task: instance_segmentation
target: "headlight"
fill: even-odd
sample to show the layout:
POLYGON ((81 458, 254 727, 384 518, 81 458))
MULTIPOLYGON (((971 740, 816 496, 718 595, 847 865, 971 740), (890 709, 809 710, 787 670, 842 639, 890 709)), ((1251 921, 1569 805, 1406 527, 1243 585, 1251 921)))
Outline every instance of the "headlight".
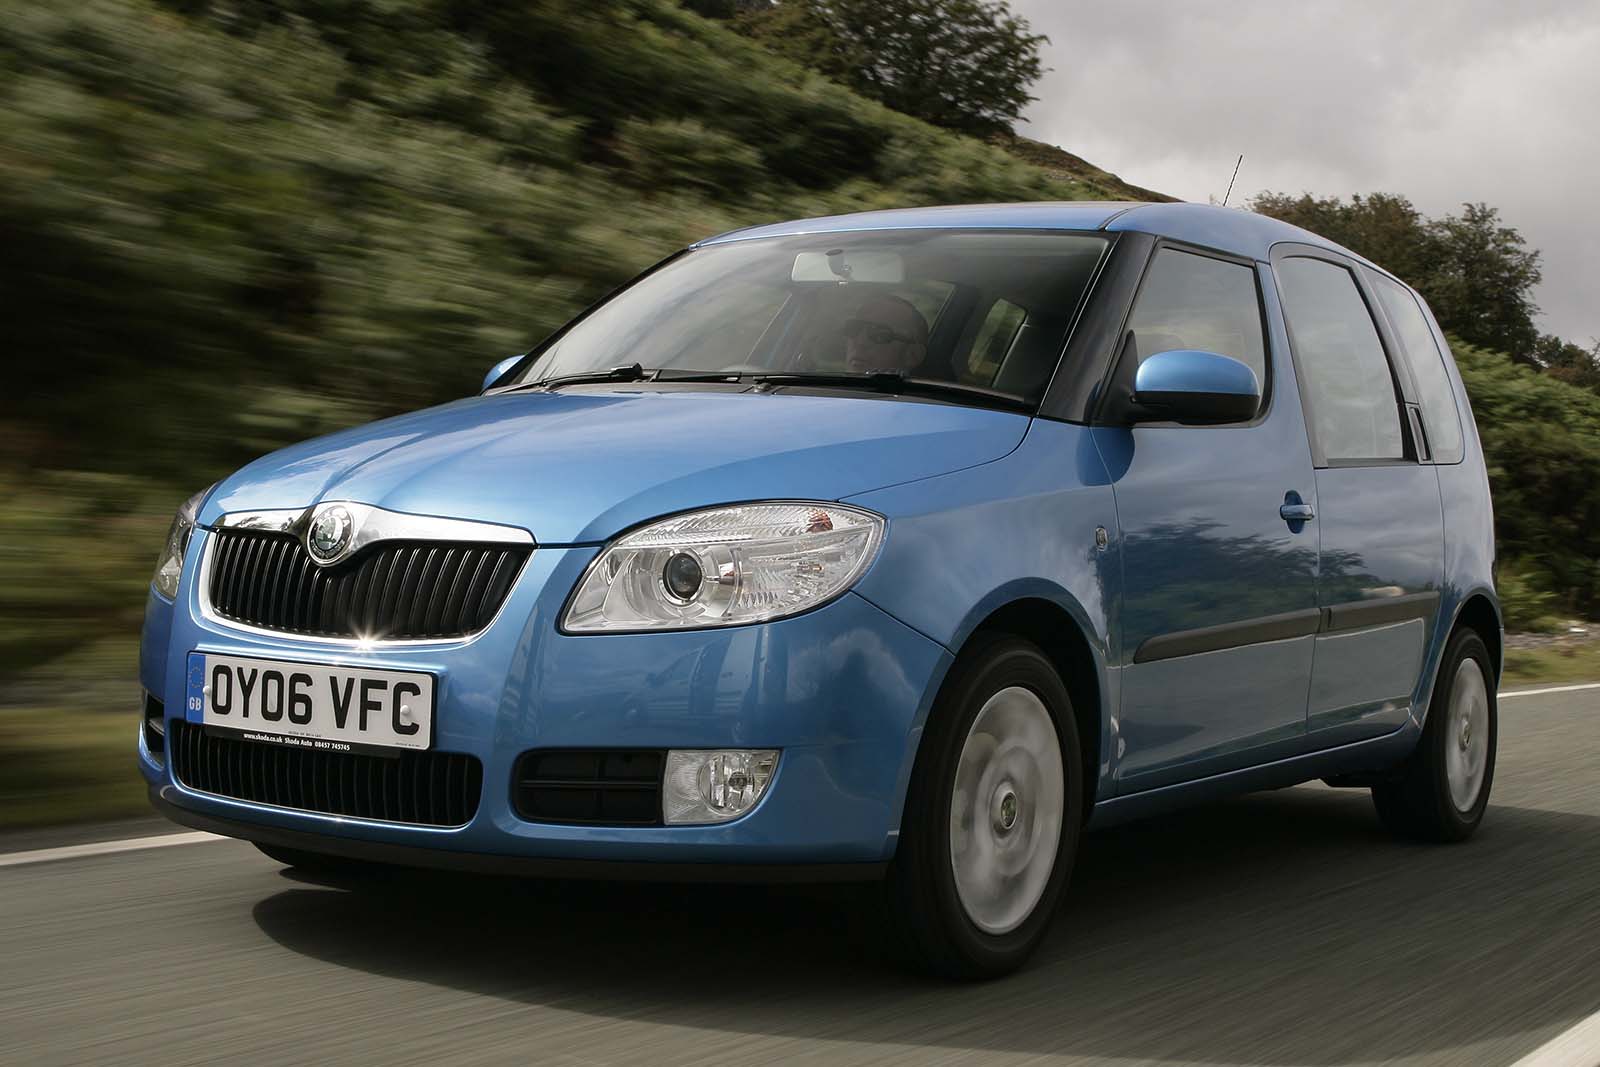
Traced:
POLYGON ((611 543, 589 567, 566 611, 562 626, 567 632, 642 631, 730 626, 777 619, 817 607, 845 591, 868 566, 880 545, 885 521, 872 513, 831 503, 783 502, 722 507, 677 515, 634 531, 611 543))
POLYGON ((159 558, 152 583, 157 592, 170 599, 175 599, 182 572, 184 558, 196 521, 199 508, 212 487, 208 487, 190 498, 181 505, 170 526, 163 549, 159 558))

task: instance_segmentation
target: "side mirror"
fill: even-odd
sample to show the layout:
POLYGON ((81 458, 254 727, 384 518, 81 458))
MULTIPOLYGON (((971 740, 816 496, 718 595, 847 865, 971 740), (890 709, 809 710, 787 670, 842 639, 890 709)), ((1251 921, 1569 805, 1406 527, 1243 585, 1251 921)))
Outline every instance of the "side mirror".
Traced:
POLYGON ((1146 359, 1137 369, 1132 396, 1134 421, 1173 421, 1185 424, 1213 424, 1246 421, 1254 417, 1261 404, 1261 390, 1253 371, 1240 361, 1209 351, 1179 349, 1159 352, 1146 359))
POLYGON ((493 366, 488 372, 483 380, 480 392, 486 391, 501 377, 523 358, 523 354, 518 354, 502 360, 493 366))

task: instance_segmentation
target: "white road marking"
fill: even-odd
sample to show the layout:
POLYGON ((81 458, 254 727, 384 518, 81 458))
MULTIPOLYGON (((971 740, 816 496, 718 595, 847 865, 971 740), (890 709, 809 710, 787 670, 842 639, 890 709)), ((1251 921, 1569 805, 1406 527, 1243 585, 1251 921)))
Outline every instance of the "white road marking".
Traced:
POLYGON ((1586 683, 1535 689, 1506 691, 1500 691, 1497 695, 1499 699, 1578 691, 1600 689, 1600 683, 1586 683))
POLYGON ((206 832, 195 831, 117 840, 4 854, 0 854, 0 867, 17 866, 156 848, 224 840, 228 838, 206 832))
POLYGON ((1583 1020, 1516 1062, 1512 1067, 1591 1067, 1600 1062, 1600 1011, 1583 1020))

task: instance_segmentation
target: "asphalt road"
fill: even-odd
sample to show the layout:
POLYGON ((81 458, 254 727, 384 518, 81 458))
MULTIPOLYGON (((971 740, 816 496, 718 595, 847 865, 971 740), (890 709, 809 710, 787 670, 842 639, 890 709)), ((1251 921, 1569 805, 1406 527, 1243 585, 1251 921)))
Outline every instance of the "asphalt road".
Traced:
POLYGON ((1301 786, 1090 836, 1059 922, 1034 965, 1014 978, 979 986, 947 985, 904 973, 881 957, 860 891, 527 885, 442 878, 390 878, 362 893, 300 881, 240 842, 212 842, 0 868, 0 1063, 261 1062, 483 1063, 1076 1062, 1318 1065, 1375 1062, 1510 1064, 1600 1008, 1600 689, 1503 701, 1500 760, 1491 810, 1478 836, 1464 846, 1426 847, 1394 843, 1379 830, 1366 793, 1301 786))

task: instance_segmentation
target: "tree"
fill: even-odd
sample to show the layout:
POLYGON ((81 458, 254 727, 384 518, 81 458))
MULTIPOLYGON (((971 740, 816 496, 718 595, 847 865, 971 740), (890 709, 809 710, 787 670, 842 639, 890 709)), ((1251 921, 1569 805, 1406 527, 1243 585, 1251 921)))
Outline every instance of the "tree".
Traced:
POLYGON ((1252 210, 1299 225, 1347 247, 1407 280, 1421 292, 1444 328, 1474 344, 1508 353, 1516 361, 1533 365, 1539 340, 1532 291, 1541 279, 1538 250, 1528 249, 1519 231, 1501 224, 1497 210, 1485 204, 1463 204, 1463 214, 1428 220, 1405 197, 1383 193, 1352 196, 1348 203, 1339 197, 1320 198, 1267 192, 1249 202, 1252 210))
POLYGON ((1029 25, 999 0, 782 0, 740 18, 739 27, 769 47, 894 109, 941 126, 976 133, 1008 132, 1032 98, 1027 91, 1044 71, 1039 50, 1048 37, 1031 33, 1029 25))
POLYGON ((1509 353, 1520 362, 1530 362, 1539 334, 1532 318, 1538 310, 1532 298, 1532 289, 1542 280, 1538 251, 1527 249, 1525 240, 1516 229, 1501 225, 1497 209, 1481 204, 1465 204, 1462 216, 1448 216, 1431 224, 1442 257, 1428 276, 1425 294, 1436 315, 1455 332, 1472 343, 1509 353))
POLYGON ((1600 392, 1600 340, 1596 340, 1588 349, 1553 335, 1541 335, 1533 352, 1535 364, 1552 376, 1576 385, 1600 392))
POLYGON ((1250 210, 1288 221, 1347 247, 1414 284, 1428 271, 1439 254, 1429 221, 1403 196, 1388 193, 1354 194, 1348 202, 1339 197, 1318 198, 1305 193, 1297 198, 1270 192, 1257 195, 1249 204, 1250 210))

